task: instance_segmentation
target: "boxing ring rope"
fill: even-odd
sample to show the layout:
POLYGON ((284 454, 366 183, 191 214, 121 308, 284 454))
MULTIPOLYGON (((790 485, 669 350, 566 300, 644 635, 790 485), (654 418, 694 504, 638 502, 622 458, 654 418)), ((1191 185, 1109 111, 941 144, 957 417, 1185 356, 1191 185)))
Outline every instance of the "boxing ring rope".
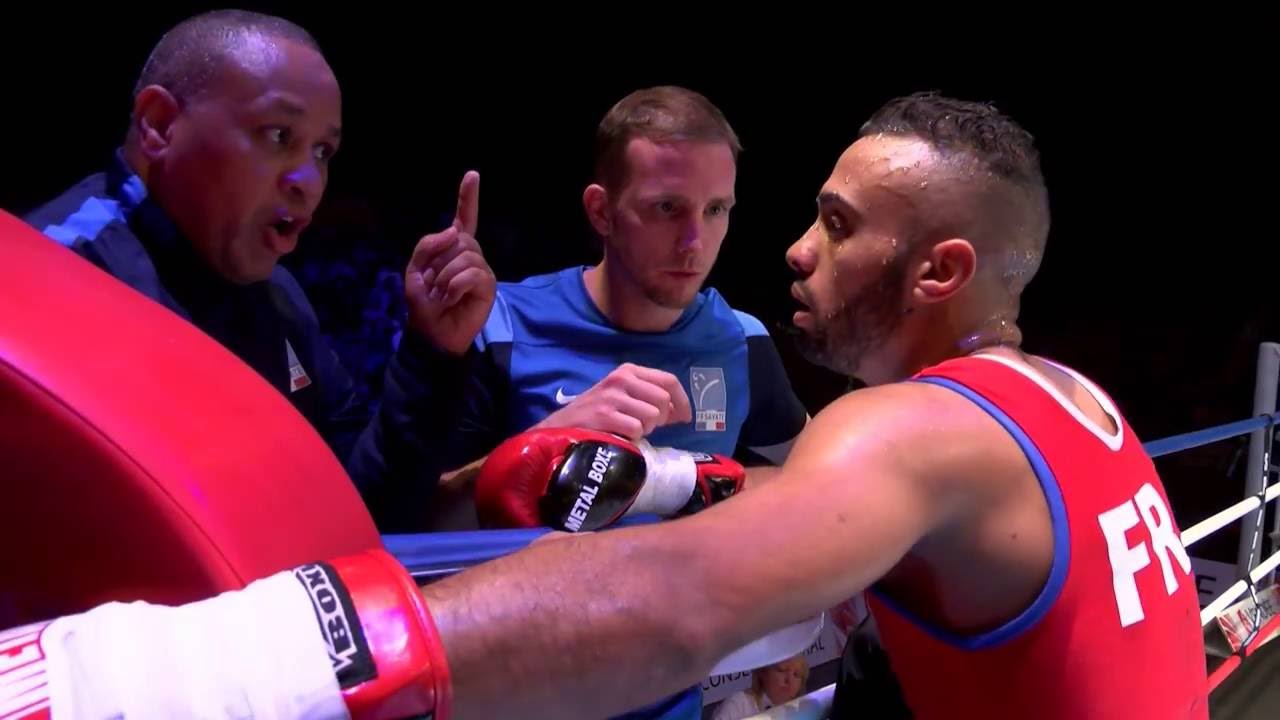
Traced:
MULTIPOLYGON (((1228 525, 1233 521, 1246 515, 1251 511, 1266 504, 1255 496, 1246 499, 1184 530, 1180 538, 1185 548, 1210 535, 1220 529, 1228 525)), ((1280 484, 1270 486, 1265 494, 1265 502, 1269 502, 1280 495, 1280 484)))
POLYGON ((1245 593, 1251 584, 1256 587, 1266 575, 1280 566, 1280 551, 1278 551, 1250 572, 1247 580, 1243 579, 1239 580, 1201 611, 1201 620, 1202 626, 1207 624, 1245 593))
POLYGON ((1152 441, 1144 444, 1144 449, 1150 457, 1155 458, 1191 449, 1259 430, 1263 430, 1276 423, 1276 417, 1272 415, 1265 415, 1223 425, 1152 441))

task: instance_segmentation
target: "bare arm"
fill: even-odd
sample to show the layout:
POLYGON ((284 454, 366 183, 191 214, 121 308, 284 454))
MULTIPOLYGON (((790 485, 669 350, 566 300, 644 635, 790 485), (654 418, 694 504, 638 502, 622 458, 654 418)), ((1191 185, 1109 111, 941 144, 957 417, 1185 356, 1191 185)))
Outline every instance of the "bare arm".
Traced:
POLYGON ((753 466, 746 468, 746 481, 744 485, 744 490, 750 490, 757 489, 772 482, 782 476, 782 468, 778 466, 764 465, 759 466, 753 466))
POLYGON ((936 442, 946 423, 932 400, 942 389, 897 385, 845 397, 818 416, 802 436, 776 481, 689 518, 656 526, 611 531, 545 543, 423 589, 441 632, 454 678, 456 717, 588 718, 620 713, 698 681, 721 656, 769 631, 814 614, 862 590, 894 566, 917 541, 951 517, 959 503, 933 485, 918 443, 926 433, 936 442))

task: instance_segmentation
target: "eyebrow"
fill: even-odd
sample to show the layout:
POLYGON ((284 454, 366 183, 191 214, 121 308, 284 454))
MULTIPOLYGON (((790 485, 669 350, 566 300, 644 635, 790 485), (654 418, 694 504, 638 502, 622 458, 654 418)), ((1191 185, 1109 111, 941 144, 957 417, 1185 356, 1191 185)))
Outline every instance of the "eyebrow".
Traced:
MULTIPOLYGON (((305 107, 289 99, 282 97, 277 97, 272 100, 268 109, 281 112, 294 117, 304 117, 307 113, 305 107)), ((332 125, 327 130, 328 135, 335 139, 340 139, 342 132, 340 126, 332 125)))
POLYGON ((836 205, 854 214, 861 215, 862 213, 855 207, 843 196, 833 191, 824 191, 818 195, 817 201, 820 206, 832 205, 836 205))
MULTIPOLYGON (((660 191, 651 193, 640 193, 639 196, 644 202, 650 202, 660 200, 676 200, 685 201, 687 197, 677 192, 660 191)), ((731 195, 712 197, 712 202, 722 203, 731 206, 736 205, 736 196, 732 194, 731 195)))

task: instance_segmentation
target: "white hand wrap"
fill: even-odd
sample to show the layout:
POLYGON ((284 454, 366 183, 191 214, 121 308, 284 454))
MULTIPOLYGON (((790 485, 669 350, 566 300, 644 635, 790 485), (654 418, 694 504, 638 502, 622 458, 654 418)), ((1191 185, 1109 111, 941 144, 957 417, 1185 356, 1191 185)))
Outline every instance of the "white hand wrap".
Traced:
POLYGON ((696 488, 698 472, 693 456, 687 452, 671 448, 656 448, 646 441, 642 440, 635 444, 645 459, 646 467, 645 483, 637 497, 624 516, 653 513, 665 517, 674 515, 688 503, 696 488))
POLYGON ((311 602, 303 586, 289 570, 251 584, 246 589, 177 608, 140 603, 108 603, 83 614, 0 633, 0 716, 46 702, 53 720, 119 717, 134 718, 344 718, 348 715, 311 602), (27 644, 35 632, 40 633, 38 646, 27 644))

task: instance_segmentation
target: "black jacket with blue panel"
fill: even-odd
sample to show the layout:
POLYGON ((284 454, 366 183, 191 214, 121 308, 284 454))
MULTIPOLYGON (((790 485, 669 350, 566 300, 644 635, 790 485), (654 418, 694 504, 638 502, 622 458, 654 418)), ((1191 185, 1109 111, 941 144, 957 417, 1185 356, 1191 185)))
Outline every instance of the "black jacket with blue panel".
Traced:
POLYGON ((118 153, 106 172, 94 174, 26 216, 27 223, 192 323, 244 361, 284 395, 308 419, 347 468, 385 533, 420 527, 441 469, 436 460, 452 413, 441 410, 461 400, 453 396, 463 384, 466 362, 438 351, 412 332, 406 334, 387 367, 383 400, 375 413, 358 400, 352 379, 322 335, 316 315, 299 284, 285 268, 277 266, 267 281, 243 285, 229 283, 207 267, 163 210, 149 196, 143 183, 118 153))

